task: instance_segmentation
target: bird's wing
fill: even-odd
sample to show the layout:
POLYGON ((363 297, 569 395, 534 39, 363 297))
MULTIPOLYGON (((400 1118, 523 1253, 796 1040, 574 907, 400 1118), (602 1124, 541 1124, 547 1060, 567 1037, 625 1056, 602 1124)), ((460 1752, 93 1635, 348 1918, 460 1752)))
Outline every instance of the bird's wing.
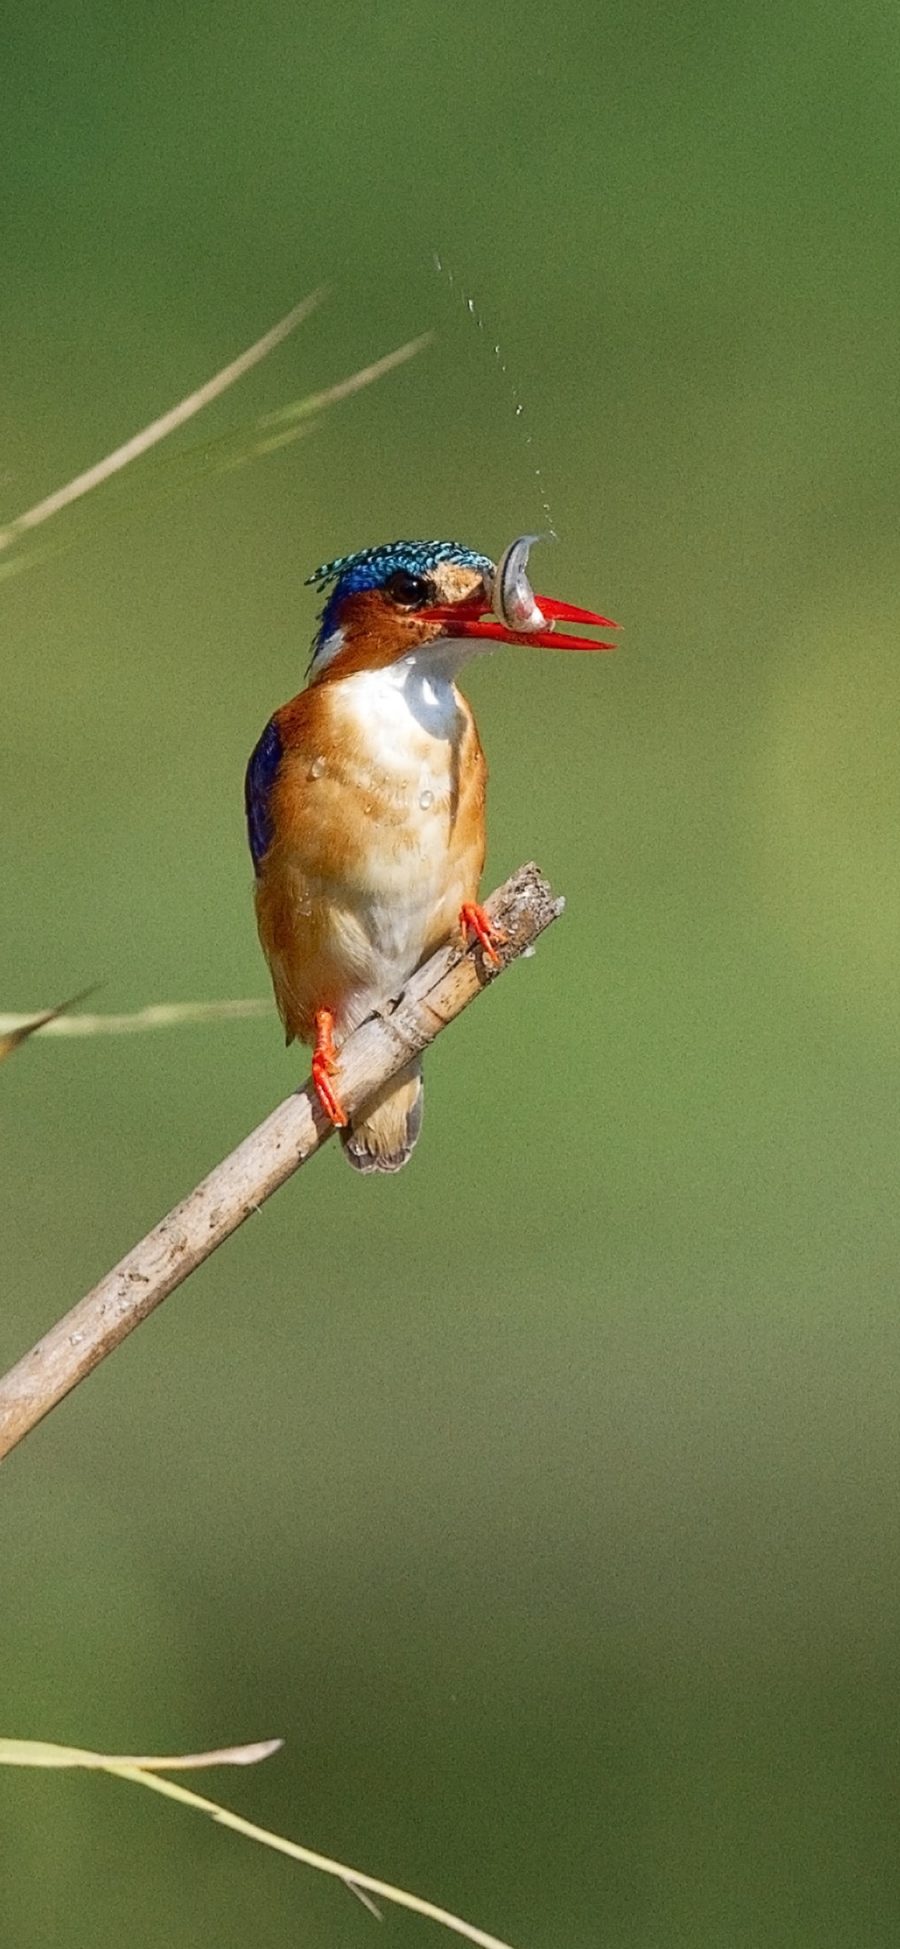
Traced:
POLYGON ((276 716, 266 726, 250 758, 245 777, 245 802, 249 844, 257 874, 273 837, 273 829, 270 811, 270 798, 283 754, 283 744, 276 716))

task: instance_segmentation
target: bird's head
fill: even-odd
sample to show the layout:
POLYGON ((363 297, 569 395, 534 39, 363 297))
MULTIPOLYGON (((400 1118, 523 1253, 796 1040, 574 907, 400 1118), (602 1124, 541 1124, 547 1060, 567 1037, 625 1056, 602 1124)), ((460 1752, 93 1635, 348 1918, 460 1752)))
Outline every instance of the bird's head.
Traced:
POLYGON ((312 650, 311 681, 389 665, 431 645, 444 644, 456 664, 474 652, 506 642, 562 649, 599 650, 614 647, 594 639, 557 633, 555 625, 560 621, 615 628, 608 618, 534 593, 527 576, 527 556, 535 536, 523 536, 509 546, 497 565, 487 556, 451 541, 397 541, 373 547, 323 565, 307 579, 322 593, 329 590, 312 650))

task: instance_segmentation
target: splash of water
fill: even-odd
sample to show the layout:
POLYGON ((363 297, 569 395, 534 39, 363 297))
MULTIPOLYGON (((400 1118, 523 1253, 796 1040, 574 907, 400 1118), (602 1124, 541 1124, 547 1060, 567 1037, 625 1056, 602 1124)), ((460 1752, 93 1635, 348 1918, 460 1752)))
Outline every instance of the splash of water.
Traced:
POLYGON ((436 250, 431 257, 436 274, 445 279, 454 297, 461 301, 468 315, 491 348, 494 359, 501 375, 528 454, 542 509, 547 524, 546 533, 548 539, 558 539, 542 467, 535 451, 533 439, 520 390, 510 372, 502 345, 488 329, 483 312, 473 296, 469 295, 457 281, 452 269, 436 250))

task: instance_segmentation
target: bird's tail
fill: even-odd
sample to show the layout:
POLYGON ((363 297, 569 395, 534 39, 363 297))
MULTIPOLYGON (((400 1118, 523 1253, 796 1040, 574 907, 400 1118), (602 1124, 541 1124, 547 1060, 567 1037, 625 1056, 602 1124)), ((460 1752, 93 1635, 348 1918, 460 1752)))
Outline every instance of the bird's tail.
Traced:
POLYGON ((420 1062, 416 1061, 397 1074, 370 1099, 362 1116, 353 1120, 349 1129, 340 1133, 347 1161, 358 1171, 366 1173, 399 1171, 407 1162, 419 1136, 423 1113, 423 1081, 420 1062))

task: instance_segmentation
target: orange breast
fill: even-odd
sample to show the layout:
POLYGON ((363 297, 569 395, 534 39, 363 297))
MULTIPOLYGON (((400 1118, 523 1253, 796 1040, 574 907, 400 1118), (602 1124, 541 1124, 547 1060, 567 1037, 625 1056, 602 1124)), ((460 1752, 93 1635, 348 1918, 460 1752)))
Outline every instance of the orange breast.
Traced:
POLYGON ((417 965, 453 932, 461 903, 476 898, 484 853, 485 760, 469 706, 448 678, 438 682, 414 671, 401 682, 395 670, 363 671, 306 690, 277 714, 283 754, 269 804, 273 838, 260 866, 256 900, 259 930, 288 1037, 313 1040, 315 1011, 330 1007, 342 1035, 401 986, 417 965))

